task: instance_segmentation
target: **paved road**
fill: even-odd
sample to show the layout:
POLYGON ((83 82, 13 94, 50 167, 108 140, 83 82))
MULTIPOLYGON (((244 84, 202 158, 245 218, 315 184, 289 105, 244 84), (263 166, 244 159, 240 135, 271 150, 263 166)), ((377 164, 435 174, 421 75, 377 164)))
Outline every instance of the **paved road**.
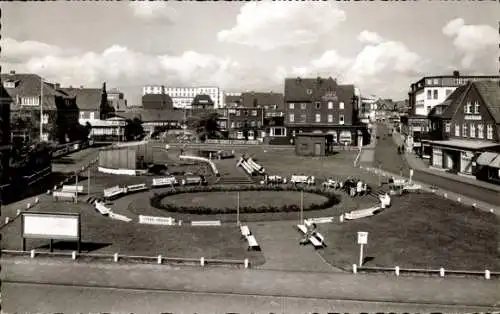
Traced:
POLYGON ((382 302, 398 302, 420 304, 466 306, 487 306, 500 311, 500 280, 470 279, 458 278, 398 277, 390 275, 308 272, 287 272, 268 270, 236 269, 203 267, 188 267, 161 265, 98 263, 73 262, 62 260, 37 258, 33 260, 28 258, 3 258, 1 278, 4 283, 14 282, 29 283, 45 283, 77 286, 160 290, 228 294, 344 300, 382 302))
POLYGON ((4 299, 2 306, 4 311, 8 313, 33 313, 37 312, 50 313, 90 313, 108 312, 119 313, 249 313, 309 313, 313 312, 324 313, 335 312, 339 313, 384 312, 410 313, 427 312, 461 313, 470 312, 484 312, 490 309, 482 307, 471 307, 379 302, 369 302, 345 300, 335 300, 243 295, 212 293, 200 293, 126 289, 92 288, 76 286, 44 285, 19 283, 2 283, 2 295, 4 299))
POLYGON ((92 147, 85 149, 53 160, 53 167, 52 165, 53 172, 68 173, 72 173, 84 166, 97 157, 100 148, 96 147, 92 147))
MULTIPOLYGON (((421 182, 439 187, 492 205, 500 206, 500 193, 463 182, 453 180, 436 175, 428 172, 420 171, 415 168, 413 177, 415 181, 421 182)), ((408 176, 410 167, 402 155, 397 155, 397 147, 391 136, 387 136, 389 129, 383 125, 379 125, 377 129, 377 133, 379 137, 375 151, 375 156, 374 165, 377 166, 380 162, 382 169, 394 173, 399 174, 402 169, 403 175, 408 176)))

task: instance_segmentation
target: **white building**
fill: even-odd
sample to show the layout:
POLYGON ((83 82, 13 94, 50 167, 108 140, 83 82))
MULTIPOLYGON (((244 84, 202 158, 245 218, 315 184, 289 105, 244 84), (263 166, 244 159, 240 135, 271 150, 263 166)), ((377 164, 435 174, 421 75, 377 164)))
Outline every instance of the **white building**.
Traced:
POLYGON ((376 96, 372 95, 367 96, 363 95, 361 98, 361 103, 360 107, 359 114, 360 121, 369 125, 376 120, 377 105, 377 101, 378 99, 376 96))
POLYGON ((163 93, 167 94, 171 97, 173 104, 174 108, 183 108, 187 109, 191 108, 191 104, 196 95, 203 94, 210 96, 210 97, 214 103, 214 108, 220 108, 224 107, 224 94, 223 90, 217 87, 179 87, 155 86, 143 86, 143 95, 148 94, 159 94, 163 93))
POLYGON ((432 108, 441 103, 458 87, 467 84, 468 81, 491 80, 500 81, 500 76, 461 76, 458 71, 454 71, 453 75, 443 76, 434 76, 424 77, 415 83, 411 84, 410 92, 408 93, 409 97, 410 113, 417 116, 427 116, 432 108))

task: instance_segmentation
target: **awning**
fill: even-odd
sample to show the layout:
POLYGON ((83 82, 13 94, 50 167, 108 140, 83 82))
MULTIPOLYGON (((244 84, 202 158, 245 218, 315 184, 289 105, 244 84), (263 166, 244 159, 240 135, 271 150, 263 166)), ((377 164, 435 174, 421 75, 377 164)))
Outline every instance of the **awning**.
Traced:
POLYGON ((477 157, 476 163, 480 165, 484 165, 487 166, 498 157, 499 157, 499 154, 491 152, 482 152, 478 158, 477 157))
POLYGON ((491 163, 487 166, 494 168, 499 168, 500 170, 500 154, 498 154, 496 158, 490 162, 491 163))
POLYGON ((496 148, 500 146, 500 144, 484 141, 474 140, 449 139, 451 140, 423 140, 420 142, 427 144, 427 143, 433 146, 439 146, 453 148, 463 150, 482 150, 496 148))

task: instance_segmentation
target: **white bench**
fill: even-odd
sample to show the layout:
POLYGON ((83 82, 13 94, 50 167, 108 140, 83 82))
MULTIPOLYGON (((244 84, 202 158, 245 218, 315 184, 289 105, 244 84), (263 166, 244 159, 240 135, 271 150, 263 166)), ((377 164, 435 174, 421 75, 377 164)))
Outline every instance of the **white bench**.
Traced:
POLYGON ((187 176, 189 177, 182 178, 181 181, 181 185, 199 184, 203 184, 203 178, 200 176, 187 176))
POLYGON ((62 188, 62 192, 79 193, 83 193, 84 187, 80 185, 63 185, 62 188))
POLYGON ((144 224, 163 225, 175 225, 175 219, 171 217, 161 217, 149 216, 139 215, 139 223, 144 224))
POLYGON ((127 193, 134 192, 143 191, 148 189, 147 185, 144 183, 140 184, 131 185, 127 186, 126 191, 127 189, 127 193))
POLYGON ((170 186, 177 185, 178 183, 176 178, 172 176, 171 177, 155 178, 153 178, 152 182, 152 186, 155 187, 170 186))
POLYGON ((219 221, 192 221, 191 224, 193 226, 221 226, 221 222, 219 221))
POLYGON ((241 235, 244 237, 247 237, 252 234, 251 233, 248 227, 248 226, 244 225, 246 226, 240 226, 241 235))
POLYGON ((119 214, 114 213, 110 211, 109 214, 109 218, 126 222, 128 222, 132 221, 132 219, 126 216, 119 214))
POLYGON ((56 191, 54 191, 53 194, 54 200, 57 201, 60 199, 67 200, 75 201, 76 197, 76 193, 72 192, 56 191))
POLYGON ((104 197, 110 199, 108 198, 112 198, 124 193, 124 188, 123 188, 119 186, 113 186, 115 187, 108 188, 103 190, 104 197))
POLYGON ((333 217, 318 217, 316 218, 310 218, 304 221, 306 223, 304 224, 321 223, 332 223, 334 219, 333 217))
POLYGON ((299 183, 310 185, 314 185, 315 183, 315 178, 314 176, 296 175, 292 175, 290 181, 293 184, 301 184, 299 183))
POLYGON ((95 205, 96 210, 101 214, 104 215, 109 215, 111 211, 111 210, 104 205, 104 203, 98 202, 96 202, 95 205))
MULTIPOLYGON (((325 244, 324 238, 320 233, 316 231, 314 235, 309 237, 309 239, 308 239, 315 248, 315 249, 320 248, 326 247, 326 242, 325 244)), ((304 235, 307 233, 307 229, 306 225, 300 224, 296 226, 304 235)))
POLYGON ((253 250, 251 249, 260 250, 260 247, 258 243, 253 235, 250 235, 246 237, 246 238, 248 242, 248 250, 253 250))

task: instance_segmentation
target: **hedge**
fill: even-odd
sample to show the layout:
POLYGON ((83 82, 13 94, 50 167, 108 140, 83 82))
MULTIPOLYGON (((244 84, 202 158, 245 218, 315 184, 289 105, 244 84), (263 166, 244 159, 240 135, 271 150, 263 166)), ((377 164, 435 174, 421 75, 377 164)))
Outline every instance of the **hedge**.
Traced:
MULTIPOLYGON (((333 192, 312 186, 300 187, 290 186, 249 185, 235 186, 214 185, 210 186, 191 186, 177 187, 162 193, 155 193, 150 200, 151 206, 171 212, 194 214, 228 214, 237 212, 236 207, 214 208, 199 206, 176 206, 168 204, 163 204, 162 200, 166 197, 179 194, 207 192, 256 191, 300 191, 317 194, 326 197, 326 201, 320 204, 313 204, 303 209, 304 211, 319 210, 334 206, 340 202, 339 196, 333 192)), ((285 212, 296 212, 301 209, 298 205, 293 204, 279 207, 273 206, 261 206, 256 208, 252 207, 240 207, 240 213, 262 213, 285 212)))

